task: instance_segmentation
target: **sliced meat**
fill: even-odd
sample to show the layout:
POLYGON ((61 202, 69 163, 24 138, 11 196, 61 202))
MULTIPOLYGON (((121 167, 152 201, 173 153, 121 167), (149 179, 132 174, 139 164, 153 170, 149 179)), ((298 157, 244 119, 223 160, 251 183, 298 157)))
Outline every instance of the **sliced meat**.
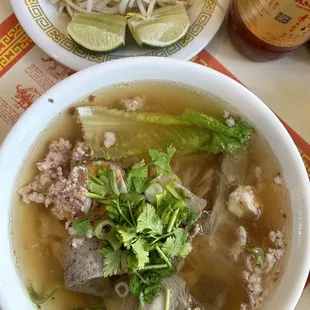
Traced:
POLYGON ((65 287, 69 289, 98 296, 104 296, 104 290, 105 286, 109 285, 109 279, 103 279, 103 270, 102 255, 97 252, 100 247, 100 242, 97 238, 85 239, 81 245, 77 247, 72 247, 72 238, 67 238, 63 246, 63 251, 62 260, 65 276, 65 287))
POLYGON ((129 295, 125 298, 120 298, 115 291, 115 285, 120 282, 128 282, 128 276, 105 278, 103 276, 103 272, 102 255, 97 252, 101 245, 100 241, 96 238, 86 239, 76 248, 72 247, 72 239, 68 238, 65 242, 63 246, 62 264, 63 264, 65 280, 65 286, 67 289, 96 296, 103 297, 105 305, 107 309, 134 310, 138 308, 138 301, 136 297, 129 295))
POLYGON ((200 198, 195 195, 181 184, 182 183, 176 182, 175 183, 175 188, 181 189, 185 193, 187 198, 185 200, 189 208, 196 212, 196 213, 200 214, 207 205, 207 201, 204 199, 200 198))
POLYGON ((177 189, 181 190, 185 193, 186 197, 185 201, 190 209, 191 209, 199 214, 200 214, 207 205, 207 201, 204 199, 198 197, 185 187, 179 182, 179 178, 175 175, 173 174, 171 175, 166 175, 162 177, 158 180, 158 182, 162 187, 166 187, 169 183, 173 183, 173 186, 177 189))
MULTIPOLYGON (((171 290, 170 297, 170 305, 169 309, 172 310, 176 309, 181 310, 186 310, 191 309, 191 304, 194 302, 189 292, 188 287, 186 283, 183 279, 176 275, 172 276, 163 280, 164 287, 171 290)), ((145 304, 144 310, 154 310, 165 309, 165 306, 166 293, 164 289, 159 296, 150 304, 145 304)), ((201 308, 195 308, 198 310, 201 308)))

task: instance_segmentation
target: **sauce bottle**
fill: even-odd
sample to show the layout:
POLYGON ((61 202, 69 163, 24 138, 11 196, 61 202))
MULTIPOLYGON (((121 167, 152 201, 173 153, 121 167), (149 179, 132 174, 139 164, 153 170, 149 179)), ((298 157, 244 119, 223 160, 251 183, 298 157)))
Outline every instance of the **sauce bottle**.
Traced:
POLYGON ((235 48, 246 57, 255 61, 265 61, 279 59, 289 54, 310 39, 310 0, 233 0, 228 15, 228 33, 235 48))

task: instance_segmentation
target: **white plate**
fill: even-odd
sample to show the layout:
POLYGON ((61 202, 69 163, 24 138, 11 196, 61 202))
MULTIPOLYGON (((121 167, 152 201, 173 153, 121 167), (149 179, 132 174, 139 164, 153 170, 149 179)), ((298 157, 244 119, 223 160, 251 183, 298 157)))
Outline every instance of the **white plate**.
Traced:
POLYGON ((185 38, 167 48, 153 49, 140 48, 134 41, 129 34, 126 38, 126 47, 112 53, 97 54, 86 51, 74 43, 68 35, 66 29, 69 21, 69 17, 61 15, 57 12, 57 6, 50 3, 50 0, 11 0, 12 7, 20 23, 32 40, 44 51, 59 62, 75 70, 80 70, 98 63, 108 61, 114 59, 135 56, 154 56, 171 57, 183 60, 189 60, 197 54, 209 43, 216 33, 224 20, 229 4, 229 0, 196 0, 194 4, 188 11, 191 24, 190 28, 185 38))

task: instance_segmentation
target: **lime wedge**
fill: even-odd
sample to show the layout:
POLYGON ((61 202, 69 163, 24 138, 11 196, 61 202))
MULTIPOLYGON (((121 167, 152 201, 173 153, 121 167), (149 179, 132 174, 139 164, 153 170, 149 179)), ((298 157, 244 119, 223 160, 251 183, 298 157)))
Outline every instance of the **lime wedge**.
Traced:
POLYGON ((126 17, 118 15, 88 14, 84 14, 76 13, 67 28, 68 33, 73 40, 80 45, 88 50, 100 52, 106 52, 117 48, 125 44, 126 17))
POLYGON ((165 47, 174 43, 184 37, 188 30, 190 25, 189 19, 183 4, 178 4, 174 6, 167 6, 153 11, 152 17, 146 18, 142 17, 141 15, 135 14, 130 18, 128 20, 128 26, 134 38, 139 45, 143 45, 144 44, 155 47, 165 47))

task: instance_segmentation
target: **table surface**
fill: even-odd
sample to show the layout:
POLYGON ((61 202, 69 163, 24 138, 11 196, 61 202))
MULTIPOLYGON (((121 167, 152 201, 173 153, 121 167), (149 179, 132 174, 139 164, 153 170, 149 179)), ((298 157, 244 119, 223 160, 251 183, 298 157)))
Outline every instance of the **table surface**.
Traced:
POLYGON ((310 144, 310 47, 303 47, 294 52, 291 56, 276 61, 261 63, 255 63, 245 58, 234 49, 228 37, 226 28, 225 22, 216 36, 207 47, 207 51, 211 54, 230 71, 255 94, 310 144))
MULTIPOLYGON (((256 63, 246 59, 233 48, 227 35, 225 22, 218 33, 208 46, 206 50, 213 56, 244 84, 248 88, 261 99, 278 115, 309 143, 310 143, 310 60, 310 48, 306 47, 302 47, 290 56, 286 58, 276 61, 263 63, 256 63)), ((295 310, 306 310, 310 309, 310 284, 304 292, 300 301, 295 310)), ((10 15, 12 11, 8 0, 0 0, 0 24, 4 20, 6 16, 10 15)))

